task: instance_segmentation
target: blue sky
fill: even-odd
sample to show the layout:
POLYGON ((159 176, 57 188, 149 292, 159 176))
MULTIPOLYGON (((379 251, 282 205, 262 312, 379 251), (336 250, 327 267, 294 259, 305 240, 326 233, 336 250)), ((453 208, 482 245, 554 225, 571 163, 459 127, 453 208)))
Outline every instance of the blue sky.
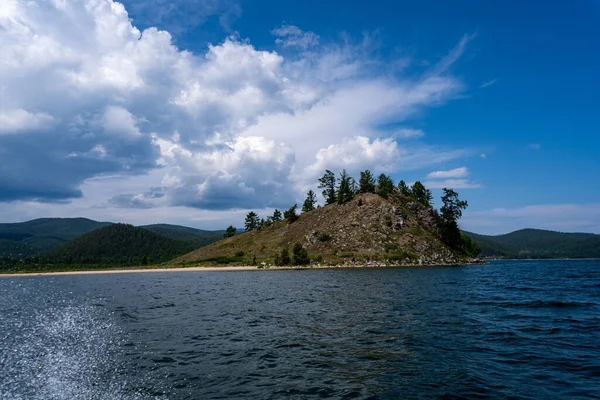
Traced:
POLYGON ((46 216, 78 216, 135 223, 169 222, 209 229, 241 224, 249 208, 264 213, 299 202, 325 168, 357 172, 365 168, 390 174, 395 180, 424 181, 439 198, 441 186, 453 186, 470 204, 461 226, 475 232, 495 234, 527 227, 600 233, 600 157, 600 100, 600 2, 596 0, 533 2, 511 1, 390 1, 304 2, 213 0, 138 0, 40 1, 36 5, 10 0, 0 7, 0 59, 11 60, 0 65, 0 158, 0 220, 11 222, 46 216))

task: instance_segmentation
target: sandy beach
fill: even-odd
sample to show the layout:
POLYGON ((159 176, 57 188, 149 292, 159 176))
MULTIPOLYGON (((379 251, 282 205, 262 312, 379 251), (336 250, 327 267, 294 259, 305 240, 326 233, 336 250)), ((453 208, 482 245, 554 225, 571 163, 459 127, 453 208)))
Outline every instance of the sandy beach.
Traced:
POLYGON ((51 272, 35 273, 24 273, 0 274, 0 278, 5 277, 36 276, 70 275, 81 275, 104 274, 115 274, 138 273, 169 272, 210 271, 237 271, 258 270, 258 268, 254 266, 244 266, 230 267, 224 266, 226 267, 197 267, 163 268, 146 268, 114 270, 100 270, 78 271, 51 272))

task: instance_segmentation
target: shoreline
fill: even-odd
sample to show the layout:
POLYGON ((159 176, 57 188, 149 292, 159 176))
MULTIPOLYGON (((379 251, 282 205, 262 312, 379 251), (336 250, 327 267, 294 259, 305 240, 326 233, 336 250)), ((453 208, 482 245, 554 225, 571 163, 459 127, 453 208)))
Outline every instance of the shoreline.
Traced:
POLYGON ((207 267, 178 267, 140 268, 132 267, 121 269, 105 269, 91 270, 69 271, 35 272, 0 273, 0 278, 36 276, 58 276, 81 275, 112 274, 119 274, 163 272, 224 272, 247 271, 266 271, 289 270, 333 269, 344 269, 359 268, 363 269, 374 268, 383 268, 444 267, 486 264, 481 262, 464 262, 466 263, 446 264, 416 264, 394 265, 336 265, 290 266, 273 266, 260 268, 257 266, 229 266, 217 267, 213 266, 207 267))

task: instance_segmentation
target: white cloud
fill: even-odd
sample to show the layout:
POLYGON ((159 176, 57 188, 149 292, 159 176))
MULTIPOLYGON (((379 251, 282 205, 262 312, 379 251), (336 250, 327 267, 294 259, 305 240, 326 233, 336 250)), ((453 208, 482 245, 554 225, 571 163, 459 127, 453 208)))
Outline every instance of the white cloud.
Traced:
POLYGON ((432 189, 441 189, 445 188, 454 189, 473 189, 482 187, 480 184, 472 182, 466 179, 447 179, 442 181, 428 181, 422 182, 426 187, 432 189))
POLYGON ((274 206, 295 201, 309 183, 313 184, 319 169, 336 168, 384 170, 388 172, 432 166, 467 155, 467 149, 443 149, 414 140, 404 143, 402 139, 421 137, 424 132, 406 127, 393 133, 380 127, 401 124, 427 107, 439 106, 459 95, 465 86, 447 71, 460 56, 471 37, 464 36, 454 50, 438 64, 418 75, 400 76, 381 72, 378 60, 371 53, 375 40, 367 35, 361 42, 319 45, 316 35, 288 25, 276 30, 292 54, 257 49, 247 40, 231 37, 218 44, 210 44, 205 54, 196 54, 176 48, 169 33, 152 27, 141 32, 133 25, 123 4, 110 0, 93 0, 82 2, 5 0, 0 7, 0 82, 3 110, 0 120, 0 155, 4 161, 0 168, 0 201, 58 201, 73 200, 73 204, 89 204, 87 184, 112 185, 98 177, 114 176, 130 183, 114 191, 97 190, 96 201, 108 210, 118 206, 167 208, 173 206, 219 209, 274 206))
POLYGON ((315 46, 319 43, 319 36, 313 32, 306 32, 293 25, 285 25, 285 24, 280 27, 272 30, 271 33, 277 37, 276 42, 284 47, 297 47, 301 49, 306 49, 315 46))
POLYGON ((518 229, 531 228, 555 230, 569 232, 583 232, 600 233, 600 203, 578 204, 565 204, 543 204, 512 208, 497 208, 489 210, 473 211, 466 210, 460 224, 464 229, 480 233, 497 234, 507 233, 518 229))
POLYGON ((29 112, 23 109, 18 109, 6 110, 0 109, 0 134, 14 134, 27 131, 35 130, 42 131, 51 129, 51 128, 55 121, 53 117, 46 113, 36 113, 29 112))
POLYGON ((535 150, 536 151, 541 149, 541 145, 539 144, 531 144, 528 146, 531 150, 535 150))
POLYGON ((481 89, 489 87, 497 83, 498 80, 496 79, 492 79, 494 80, 487 81, 481 84, 479 87, 481 89))
POLYGON ((465 177, 469 174, 467 167, 461 167, 456 169, 441 171, 435 171, 428 174, 426 178, 433 179, 456 178, 461 178, 465 177))

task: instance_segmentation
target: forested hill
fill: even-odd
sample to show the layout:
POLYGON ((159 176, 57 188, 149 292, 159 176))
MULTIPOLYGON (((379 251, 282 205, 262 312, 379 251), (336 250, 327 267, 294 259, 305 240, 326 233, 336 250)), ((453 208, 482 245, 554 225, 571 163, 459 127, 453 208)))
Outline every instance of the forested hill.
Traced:
POLYGON ((600 258, 600 235, 585 233, 565 233, 545 230, 531 229, 525 229, 506 234, 494 236, 482 235, 469 232, 464 232, 477 243, 481 251, 481 255, 485 257, 514 258, 600 258))
MULTIPOLYGON (((114 224, 110 222, 100 222, 84 218, 44 218, 18 223, 0 223, 0 257, 19 258, 37 256, 61 246, 82 235, 99 228, 114 224)), ((144 228, 169 238, 180 240, 187 242, 195 249, 221 239, 225 231, 209 231, 175 225, 156 224, 143 226, 144 228)))
POLYGON ((11 257, 36 255, 45 252, 62 245, 84 234, 94 230, 112 224, 109 222, 99 222, 84 218, 42 218, 19 223, 4 223, 0 224, 0 256, 13 256, 11 257))
POLYGON ((219 240, 223 238, 224 230, 210 231, 192 228, 183 226, 166 224, 154 224, 152 225, 145 225, 140 227, 173 239, 180 240, 190 243, 193 247, 198 248, 219 240))
POLYGON ((138 265, 158 263, 166 261, 192 250, 194 246, 186 242, 169 238, 146 229, 125 224, 114 224, 96 230, 79 237, 68 243, 41 256, 41 262, 48 264, 71 264, 138 265))

